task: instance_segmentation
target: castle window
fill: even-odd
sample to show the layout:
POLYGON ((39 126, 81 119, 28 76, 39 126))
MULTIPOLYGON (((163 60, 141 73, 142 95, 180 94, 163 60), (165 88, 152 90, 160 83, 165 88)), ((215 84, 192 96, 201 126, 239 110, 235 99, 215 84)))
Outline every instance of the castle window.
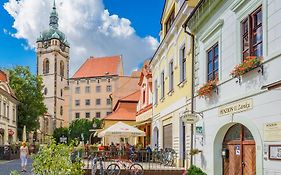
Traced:
POLYGON ((64 77, 64 62, 62 61, 60 61, 60 76, 63 77, 64 77))
POLYGON ((63 115, 63 107, 61 105, 60 110, 60 115, 63 115))
POLYGON ((43 64, 43 74, 48 74, 49 72, 49 64, 50 64, 48 59, 46 59, 48 58, 44 59, 43 64))
POLYGON ((44 88, 44 95, 47 95, 48 91, 48 89, 46 88, 44 88))

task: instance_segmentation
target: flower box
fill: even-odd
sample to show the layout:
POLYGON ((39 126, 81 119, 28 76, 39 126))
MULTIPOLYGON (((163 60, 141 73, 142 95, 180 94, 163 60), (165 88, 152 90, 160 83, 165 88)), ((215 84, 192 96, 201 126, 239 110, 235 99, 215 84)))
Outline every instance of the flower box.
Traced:
POLYGON ((200 88, 199 89, 197 92, 199 97, 211 97, 214 91, 214 89, 218 88, 217 87, 217 85, 218 81, 216 80, 211 80, 209 81, 200 88))
POLYGON ((260 66, 262 62, 262 59, 258 57, 254 56, 249 56, 245 58, 243 62, 235 66, 235 68, 231 71, 230 75, 233 77, 239 77, 248 72, 260 66))

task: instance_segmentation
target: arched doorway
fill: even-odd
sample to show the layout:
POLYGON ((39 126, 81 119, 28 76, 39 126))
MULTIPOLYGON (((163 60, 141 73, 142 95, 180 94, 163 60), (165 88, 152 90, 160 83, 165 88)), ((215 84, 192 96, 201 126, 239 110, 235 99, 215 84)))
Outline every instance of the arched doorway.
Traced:
POLYGON ((159 131, 158 127, 155 127, 153 130, 153 146, 156 148, 160 147, 159 146, 159 131))
POLYGON ((223 144, 222 146, 225 151, 226 149, 226 156, 224 157, 223 164, 223 169, 224 175, 255 175, 256 173, 256 154, 255 141, 252 134, 248 128, 241 124, 236 124, 231 127, 228 130, 224 138, 223 144))

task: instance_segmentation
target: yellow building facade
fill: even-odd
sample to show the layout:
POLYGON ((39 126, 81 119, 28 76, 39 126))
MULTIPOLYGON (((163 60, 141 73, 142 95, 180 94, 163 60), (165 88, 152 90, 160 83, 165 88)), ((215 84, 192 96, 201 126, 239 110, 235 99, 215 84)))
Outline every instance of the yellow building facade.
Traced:
POLYGON ((177 154, 177 166, 188 166, 188 158, 187 154, 190 148, 190 126, 185 124, 183 119, 181 117, 186 110, 190 110, 192 87, 192 74, 191 70, 192 66, 192 43, 190 36, 186 34, 185 30, 182 26, 198 1, 184 1, 166 0, 161 19, 162 28, 160 32, 160 36, 161 42, 150 63, 151 71, 152 69, 153 81, 153 103, 152 138, 152 146, 162 148, 171 148, 175 150, 177 154))

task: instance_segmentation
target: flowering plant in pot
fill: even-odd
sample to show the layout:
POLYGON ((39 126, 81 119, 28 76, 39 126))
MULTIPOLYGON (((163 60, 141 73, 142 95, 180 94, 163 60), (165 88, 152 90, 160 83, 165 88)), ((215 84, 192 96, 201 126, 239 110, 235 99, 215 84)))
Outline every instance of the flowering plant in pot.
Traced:
POLYGON ((201 87, 199 88, 197 92, 199 97, 211 97, 213 93, 214 89, 218 88, 217 87, 218 80, 216 79, 214 80, 210 80, 201 87))
POLYGON ((243 62, 235 66, 235 68, 231 71, 230 75, 233 77, 237 77, 241 76, 246 73, 260 66, 262 62, 262 59, 259 57, 253 56, 249 56, 245 58, 243 62))

